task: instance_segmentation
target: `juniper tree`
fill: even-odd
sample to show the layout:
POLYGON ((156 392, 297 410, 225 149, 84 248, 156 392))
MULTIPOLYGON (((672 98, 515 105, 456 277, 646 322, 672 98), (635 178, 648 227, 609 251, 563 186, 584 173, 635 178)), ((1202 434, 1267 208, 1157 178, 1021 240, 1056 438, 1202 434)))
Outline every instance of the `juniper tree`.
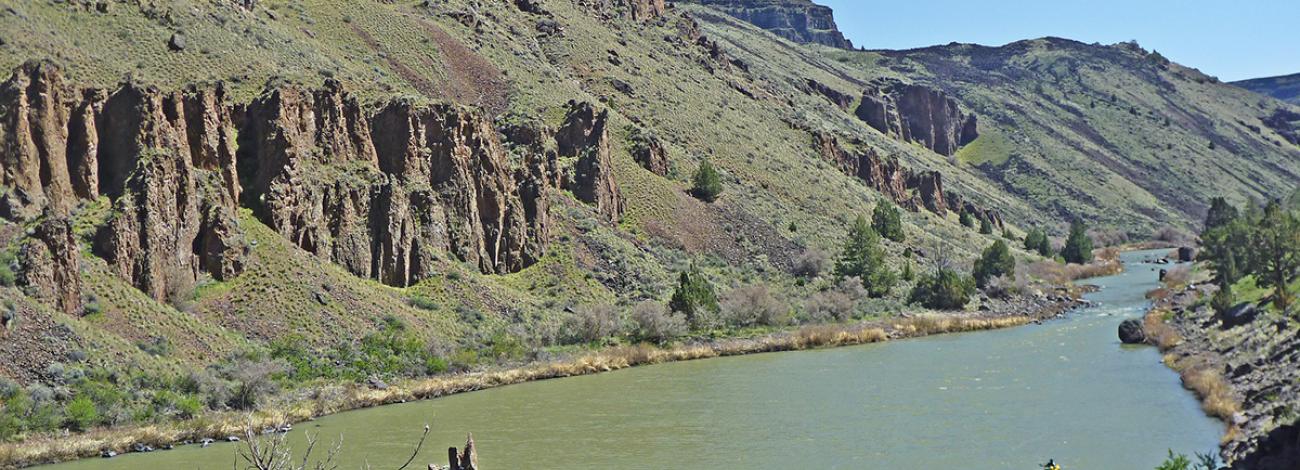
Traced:
POLYGON ((880 242, 881 237, 867 222, 864 217, 859 216, 850 230, 849 236, 840 255, 835 264, 834 273, 840 279, 855 277, 860 278, 864 287, 872 297, 882 297, 888 294, 896 281, 895 275, 885 264, 885 252, 880 242))

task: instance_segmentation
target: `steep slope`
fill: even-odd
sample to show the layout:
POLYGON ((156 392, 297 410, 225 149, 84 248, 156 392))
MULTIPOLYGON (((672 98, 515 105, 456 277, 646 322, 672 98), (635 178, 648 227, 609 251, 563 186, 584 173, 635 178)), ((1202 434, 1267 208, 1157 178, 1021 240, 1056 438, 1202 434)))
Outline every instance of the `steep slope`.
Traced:
POLYGON ((1300 73, 1282 76, 1260 78, 1231 82, 1231 84, 1254 92, 1272 97, 1295 104, 1300 105, 1300 73))

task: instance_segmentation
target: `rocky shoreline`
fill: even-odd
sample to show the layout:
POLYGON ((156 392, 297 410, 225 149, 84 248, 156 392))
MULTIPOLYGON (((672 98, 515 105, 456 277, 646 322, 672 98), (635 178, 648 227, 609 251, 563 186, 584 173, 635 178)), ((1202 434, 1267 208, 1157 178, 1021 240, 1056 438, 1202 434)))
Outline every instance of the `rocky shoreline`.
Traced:
POLYGON ((337 384, 298 390, 281 398, 275 405, 252 414, 229 412, 215 413, 200 420, 151 426, 97 430, 77 435, 44 438, 0 445, 0 470, 110 455, 114 456, 143 449, 170 449, 177 445, 233 440, 232 436, 244 436, 250 426, 254 429, 280 429, 315 418, 346 411, 438 397, 546 379, 594 374, 645 365, 739 355, 848 346, 950 333, 980 331, 1020 326, 1062 316, 1077 307, 1088 305, 1081 297, 1091 286, 1077 286, 1006 299, 981 299, 982 307, 976 311, 916 313, 853 324, 815 325, 748 338, 696 340, 665 348, 648 345, 621 346, 543 363, 533 363, 512 368, 400 381, 392 384, 337 384), (186 426, 202 420, 202 428, 186 426))
MULTIPOLYGON (((1161 347, 1166 354, 1164 362, 1184 374, 1184 385, 1197 390, 1188 380, 1189 368, 1221 377, 1238 409, 1227 419, 1229 428, 1220 447, 1221 456, 1231 469, 1272 470, 1293 470, 1300 467, 1300 428, 1296 419, 1300 412, 1300 324, 1277 314, 1262 313, 1254 304, 1241 304, 1227 316, 1217 315, 1204 301, 1214 294, 1216 287, 1207 284, 1188 286, 1156 302, 1147 317, 1147 330, 1162 324, 1172 328, 1172 333, 1156 334, 1146 331, 1146 341, 1161 347)), ((1206 401, 1207 412, 1211 411, 1211 404, 1206 401)), ((1204 401, 1207 395, 1197 389, 1204 401)))

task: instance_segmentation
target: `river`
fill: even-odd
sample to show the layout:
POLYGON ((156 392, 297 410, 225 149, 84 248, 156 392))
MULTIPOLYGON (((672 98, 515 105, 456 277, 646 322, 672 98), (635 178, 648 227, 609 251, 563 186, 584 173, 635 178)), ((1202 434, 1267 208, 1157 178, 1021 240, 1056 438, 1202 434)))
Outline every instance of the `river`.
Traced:
MULTIPOLYGON (((297 425, 290 440, 301 445, 304 431, 321 434, 323 442, 343 438, 341 469, 359 468, 367 461, 376 469, 395 469, 405 460, 426 423, 434 429, 417 463, 446 463, 446 446, 463 444, 466 430, 474 433, 482 468, 492 469, 752 469, 756 468, 855 469, 1035 469, 1051 457, 1066 469, 1151 470, 1165 458, 1167 448, 1183 453, 1215 451, 1224 426, 1203 414, 1196 399, 1181 387, 1177 375, 1163 366, 1155 348, 1120 345, 1115 331, 1122 320, 1141 316, 1147 304, 1143 293, 1156 286, 1157 266, 1138 263, 1153 252, 1124 253, 1128 268, 1124 274, 1088 281, 1102 288, 1088 297, 1100 304, 1045 323, 1004 330, 939 336, 836 349, 763 354, 649 366, 596 375, 530 383, 424 401, 348 412, 297 425)), ((45 469, 230 469, 237 446, 223 443, 204 448, 185 446, 175 450, 78 461, 45 469)))

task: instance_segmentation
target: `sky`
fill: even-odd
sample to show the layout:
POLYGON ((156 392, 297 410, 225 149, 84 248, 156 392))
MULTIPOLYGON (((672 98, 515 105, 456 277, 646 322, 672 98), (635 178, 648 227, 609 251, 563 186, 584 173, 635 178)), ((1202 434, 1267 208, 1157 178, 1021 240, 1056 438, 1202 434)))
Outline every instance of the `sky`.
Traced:
POLYGON ((906 49, 954 42, 1000 45, 1022 39, 1051 36, 1108 44, 1136 39, 1145 49, 1154 50, 1175 61, 1227 81, 1300 73, 1300 0, 999 0, 813 0, 833 8, 840 28, 856 45, 872 49, 906 49))

